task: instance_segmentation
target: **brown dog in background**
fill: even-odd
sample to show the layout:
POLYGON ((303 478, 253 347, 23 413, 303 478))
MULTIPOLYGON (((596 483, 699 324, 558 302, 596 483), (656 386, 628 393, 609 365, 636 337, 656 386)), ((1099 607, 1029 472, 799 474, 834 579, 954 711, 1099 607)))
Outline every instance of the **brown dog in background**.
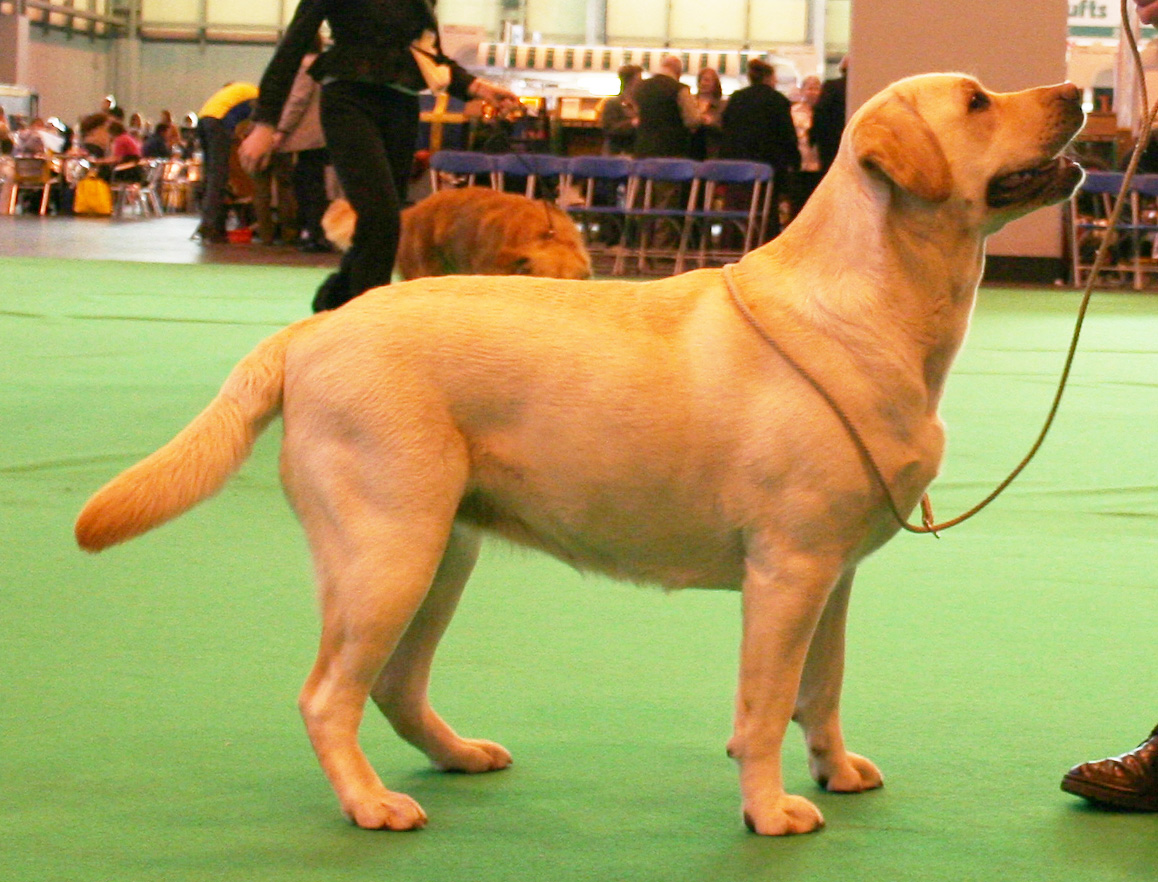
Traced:
MULTIPOLYGON (((550 202, 480 187, 438 191, 402 212, 402 234, 396 263, 404 279, 449 275, 524 275, 570 279, 591 278, 591 261, 579 230, 567 214, 550 202)), ((322 221, 327 238, 343 251, 349 248, 357 215, 345 199, 332 202, 322 221)))

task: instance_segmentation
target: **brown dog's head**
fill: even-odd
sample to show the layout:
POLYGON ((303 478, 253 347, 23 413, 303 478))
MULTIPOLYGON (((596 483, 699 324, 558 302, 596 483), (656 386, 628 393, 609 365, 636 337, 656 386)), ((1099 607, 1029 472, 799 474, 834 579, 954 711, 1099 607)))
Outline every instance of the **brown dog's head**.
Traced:
POLYGON ((524 233, 501 250, 496 257, 494 271, 499 274, 522 275, 567 279, 589 279, 592 274, 591 261, 580 232, 570 217, 553 204, 540 201, 529 217, 538 223, 529 223, 523 229, 524 233))
POLYGON ((869 100, 850 120, 843 150, 845 162, 854 162, 879 180, 916 199, 935 204, 953 204, 964 212, 968 224, 988 233, 1037 208, 1069 198, 1082 179, 1082 169, 1060 154, 1085 122, 1078 88, 1068 83, 1007 93, 989 92, 973 77, 951 74, 932 74, 902 79, 869 100))

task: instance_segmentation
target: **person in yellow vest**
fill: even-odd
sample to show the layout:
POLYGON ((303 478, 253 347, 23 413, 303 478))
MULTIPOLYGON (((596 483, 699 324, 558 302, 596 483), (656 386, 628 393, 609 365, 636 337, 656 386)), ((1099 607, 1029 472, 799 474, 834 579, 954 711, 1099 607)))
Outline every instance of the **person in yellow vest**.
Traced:
POLYGON ((201 222, 197 232, 203 244, 223 243, 227 241, 225 228, 226 216, 226 196, 229 174, 229 159, 234 129, 238 123, 249 118, 259 93, 257 85, 246 82, 231 82, 216 92, 204 103, 198 115, 197 130, 203 153, 203 189, 201 199, 201 222))

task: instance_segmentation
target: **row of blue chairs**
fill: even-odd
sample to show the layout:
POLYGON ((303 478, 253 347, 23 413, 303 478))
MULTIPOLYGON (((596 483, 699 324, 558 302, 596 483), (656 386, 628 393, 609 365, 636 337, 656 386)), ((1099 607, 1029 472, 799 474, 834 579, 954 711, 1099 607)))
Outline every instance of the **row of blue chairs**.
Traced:
POLYGON ((1083 286, 1092 270, 1096 251, 1106 237, 1112 237, 1111 248, 1103 271, 1131 283, 1137 291, 1144 287, 1147 273, 1158 273, 1158 189, 1158 174, 1141 174, 1133 177, 1118 221, 1112 231, 1109 226, 1113 205, 1122 189, 1125 175, 1121 172, 1089 171, 1081 187, 1067 205, 1066 220, 1074 286, 1083 286))
POLYGON ((764 163, 735 160, 710 160, 702 162, 679 158, 634 158, 623 156, 561 156, 525 153, 487 154, 463 151, 438 151, 430 157, 431 188, 463 184, 507 189, 511 178, 525 178, 524 194, 533 199, 547 181, 555 185, 561 207, 568 211, 580 227, 593 254, 613 253, 612 274, 621 275, 631 263, 639 273, 670 266, 673 272, 682 272, 691 257, 701 266, 737 258, 765 240, 772 205, 773 169, 764 163))

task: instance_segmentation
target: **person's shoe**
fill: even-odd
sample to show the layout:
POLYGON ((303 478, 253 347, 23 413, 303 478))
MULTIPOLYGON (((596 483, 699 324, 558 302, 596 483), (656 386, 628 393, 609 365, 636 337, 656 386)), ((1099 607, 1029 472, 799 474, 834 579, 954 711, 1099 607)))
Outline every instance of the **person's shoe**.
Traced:
POLYGON ((298 244, 298 250, 304 253, 332 253, 334 250, 333 246, 326 240, 305 239, 298 244))
POLYGON ((201 224, 194 232, 193 237, 200 240, 202 244, 225 244, 229 241, 226 233, 222 230, 218 231, 201 224))
POLYGON ((1063 790, 1101 805, 1138 811, 1158 812, 1158 726, 1149 737, 1134 750, 1116 757, 1083 763, 1072 768, 1064 777, 1061 786, 1063 790))

